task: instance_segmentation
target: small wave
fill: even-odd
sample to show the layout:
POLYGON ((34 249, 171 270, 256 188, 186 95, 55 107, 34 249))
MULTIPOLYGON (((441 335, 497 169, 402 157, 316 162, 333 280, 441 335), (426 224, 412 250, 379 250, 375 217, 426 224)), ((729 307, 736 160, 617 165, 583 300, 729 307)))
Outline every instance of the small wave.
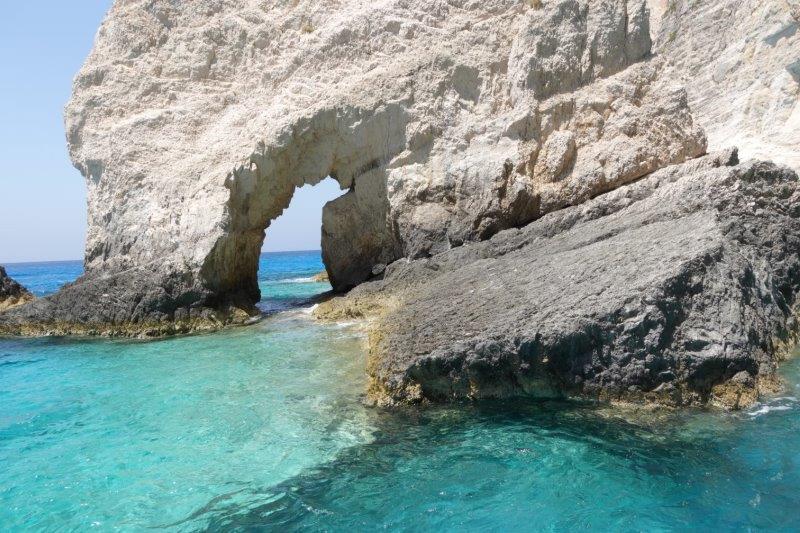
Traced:
POLYGON ((361 322, 357 321, 338 321, 334 323, 333 322, 332 327, 336 329, 343 329, 352 327, 357 326, 361 324, 361 322))
POLYGON ((798 398, 791 396, 787 396, 785 397, 777 397, 764 404, 758 404, 746 413, 749 416, 754 418, 765 415, 771 412, 786 411, 797 408, 798 398))
POLYGON ((313 277, 299 277, 295 278, 290 278, 286 279, 278 280, 279 283, 314 283, 315 281, 313 277))
POLYGON ((311 315, 318 307, 318 304, 314 304, 314 305, 304 308, 301 311, 305 314, 311 315))

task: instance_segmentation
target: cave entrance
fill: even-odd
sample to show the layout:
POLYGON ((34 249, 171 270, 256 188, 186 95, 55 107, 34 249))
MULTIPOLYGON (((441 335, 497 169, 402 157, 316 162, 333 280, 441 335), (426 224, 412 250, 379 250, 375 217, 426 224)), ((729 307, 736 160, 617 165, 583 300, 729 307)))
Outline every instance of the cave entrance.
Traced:
POLYGON ((258 281, 261 297, 258 307, 262 312, 271 313, 304 305, 315 296, 331 290, 322 256, 322 215, 325 205, 345 194, 336 180, 328 177, 316 185, 304 185, 295 189, 288 208, 270 223, 266 230, 258 267, 258 281))

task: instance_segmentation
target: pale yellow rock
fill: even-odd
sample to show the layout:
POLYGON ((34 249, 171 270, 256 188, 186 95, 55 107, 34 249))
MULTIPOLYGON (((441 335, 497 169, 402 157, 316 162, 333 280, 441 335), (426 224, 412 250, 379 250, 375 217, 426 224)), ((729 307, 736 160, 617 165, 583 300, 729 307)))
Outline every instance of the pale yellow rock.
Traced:
POLYGON ((34 296, 24 287, 7 275, 4 267, 0 266, 0 312, 6 311, 34 300, 34 296))
POLYGON ((313 276, 312 279, 315 282, 329 282, 329 276, 327 272, 323 271, 313 276))

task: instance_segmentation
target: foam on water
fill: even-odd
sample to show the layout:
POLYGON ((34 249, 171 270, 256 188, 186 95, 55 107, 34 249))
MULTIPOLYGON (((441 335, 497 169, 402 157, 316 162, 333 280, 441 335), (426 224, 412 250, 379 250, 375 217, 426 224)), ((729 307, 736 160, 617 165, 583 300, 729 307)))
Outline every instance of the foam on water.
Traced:
POLYGON ((785 396, 781 397, 771 398, 764 403, 760 403, 754 406, 746 412, 748 416, 755 417, 762 416, 774 411, 786 411, 794 409, 797 409, 798 399, 793 396, 785 396))
MULTIPOLYGON (((3 530, 198 530, 408 530, 511 531, 588 529, 601 531, 730 530, 790 531, 800 529, 800 405, 794 392, 776 397, 741 414, 698 411, 634 416, 577 402, 515 400, 389 411, 364 407, 360 399, 366 386, 364 340, 355 324, 322 325, 309 316, 313 294, 329 289, 326 284, 285 282, 321 271, 318 253, 265 255, 260 273, 264 307, 272 314, 256 325, 218 333, 150 342, 59 339, 0 339, 0 524, 3 530)), ((800 382, 800 366, 795 360, 784 366, 785 377, 795 388, 800 382)))

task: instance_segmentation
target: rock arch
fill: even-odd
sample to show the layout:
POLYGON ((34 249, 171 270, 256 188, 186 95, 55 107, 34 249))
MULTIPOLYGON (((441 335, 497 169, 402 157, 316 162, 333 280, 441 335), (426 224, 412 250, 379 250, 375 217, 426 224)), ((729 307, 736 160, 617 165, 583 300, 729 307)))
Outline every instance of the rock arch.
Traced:
POLYGON ((97 38, 92 54, 77 77, 65 119, 71 159, 85 176, 88 189, 89 228, 85 258, 86 276, 54 297, 30 305, 4 320, 50 331, 133 334, 195 330, 249 318, 258 299, 257 264, 265 229, 289 204, 295 188, 333 176, 347 193, 324 208, 322 253, 335 289, 345 291, 395 259, 429 257, 528 223, 555 210, 575 204, 705 151, 705 137, 692 121, 683 91, 659 80, 660 64, 651 57, 646 0, 523 2, 512 0, 461 2, 389 1, 376 6, 348 0, 337 2, 263 3, 233 0, 223 8, 206 10, 162 0, 116 1, 97 38))
POLYGON ((325 205, 323 216, 323 258, 335 291, 346 290, 368 278, 376 265, 385 264, 399 257, 399 246, 389 214, 385 169, 387 162, 405 148, 405 111, 398 105, 385 105, 371 111, 345 106, 321 111, 296 123, 277 143, 267 147, 262 144, 248 159, 248 163, 239 167, 228 176, 226 183, 231 195, 227 205, 227 227, 203 263, 201 274, 205 286, 221 300, 243 308, 250 308, 260 297, 257 280, 258 260, 266 229, 288 206, 297 187, 316 184, 328 176, 334 178, 347 193, 325 205))

